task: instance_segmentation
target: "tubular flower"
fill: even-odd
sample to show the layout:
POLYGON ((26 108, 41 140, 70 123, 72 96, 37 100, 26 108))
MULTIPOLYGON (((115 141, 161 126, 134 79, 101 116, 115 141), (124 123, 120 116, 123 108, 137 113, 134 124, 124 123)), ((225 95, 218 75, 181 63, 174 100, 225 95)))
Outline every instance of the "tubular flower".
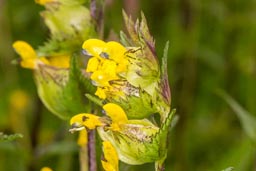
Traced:
POLYGON ((20 55, 22 60, 21 59, 20 65, 25 68, 32 69, 38 69, 38 65, 45 65, 57 67, 62 68, 68 68, 69 66, 69 56, 57 56, 49 58, 48 59, 44 57, 38 56, 36 52, 31 45, 24 41, 17 41, 13 43, 13 47, 18 54, 20 55))
MULTIPOLYGON (((100 136, 103 141, 111 144, 117 152, 119 160, 129 164, 135 165, 150 162, 155 162, 164 159, 166 156, 167 151, 166 146, 166 140, 167 136, 168 128, 171 122, 173 112, 169 115, 165 122, 159 128, 146 119, 140 120, 129 120, 126 114, 122 108, 118 105, 111 103, 109 103, 103 106, 106 116, 99 117, 92 114, 84 113, 76 115, 70 119, 70 124, 72 125, 71 132, 78 131, 85 129, 97 129, 100 136)), ((106 166, 107 165, 104 161, 102 164, 109 168, 112 166, 106 166)), ((105 156, 106 161, 110 160, 105 156)), ((111 161, 110 163, 116 163, 111 161)))
POLYGON ((17 42, 13 43, 13 47, 17 53, 21 56, 22 61, 21 61, 20 65, 25 68, 33 69, 37 68, 37 63, 45 64, 49 64, 49 61, 44 57, 38 57, 35 51, 32 47, 32 46, 27 43, 23 41, 15 41, 17 42))

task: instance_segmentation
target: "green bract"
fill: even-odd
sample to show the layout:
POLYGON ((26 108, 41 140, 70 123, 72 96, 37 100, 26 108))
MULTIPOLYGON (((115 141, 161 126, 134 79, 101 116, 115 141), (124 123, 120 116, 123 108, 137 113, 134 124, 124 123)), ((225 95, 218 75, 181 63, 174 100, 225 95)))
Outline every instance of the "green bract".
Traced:
POLYGON ((156 170, 161 170, 164 159, 165 160, 167 153, 167 138, 168 132, 175 110, 168 114, 168 116, 163 122, 160 126, 157 126, 150 121, 146 119, 140 120, 128 120, 126 114, 121 107, 113 103, 109 103, 103 106, 107 116, 98 117, 92 114, 84 113, 78 114, 71 118, 70 123, 72 126, 71 132, 83 129, 93 129, 97 128, 99 134, 101 138, 104 142, 110 142, 111 144, 116 150, 118 154, 118 158, 122 161, 128 164, 135 165, 151 162, 155 162, 156 170))

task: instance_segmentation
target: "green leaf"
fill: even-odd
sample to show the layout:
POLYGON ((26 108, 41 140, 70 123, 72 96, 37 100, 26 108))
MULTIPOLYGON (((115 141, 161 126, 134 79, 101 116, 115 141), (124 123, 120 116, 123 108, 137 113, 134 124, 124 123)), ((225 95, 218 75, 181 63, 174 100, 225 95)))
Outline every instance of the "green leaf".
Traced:
POLYGON ((243 108, 230 96, 225 92, 223 90, 219 90, 217 93, 228 103, 235 113, 239 119, 245 132, 248 136, 249 138, 255 142, 256 142, 256 118, 253 116, 247 111, 243 108))

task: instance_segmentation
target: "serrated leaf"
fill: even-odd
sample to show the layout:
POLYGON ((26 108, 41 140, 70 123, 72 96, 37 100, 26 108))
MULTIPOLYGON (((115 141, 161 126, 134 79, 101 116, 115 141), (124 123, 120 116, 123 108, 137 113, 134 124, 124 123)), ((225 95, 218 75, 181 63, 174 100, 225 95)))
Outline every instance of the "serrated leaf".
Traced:
POLYGON ((122 11, 125 25, 129 35, 131 39, 135 45, 135 46, 139 46, 139 44, 137 44, 139 41, 138 35, 135 29, 135 25, 134 22, 133 22, 131 17, 128 17, 128 16, 124 10, 122 11))
POLYGON ((168 76, 167 61, 169 45, 169 41, 167 41, 164 49, 164 52, 162 60, 161 71, 161 80, 162 90, 162 94, 164 98, 169 105, 171 104, 171 94, 169 84, 168 76))
POLYGON ((131 45, 135 47, 141 47, 144 54, 145 55, 141 57, 148 59, 153 65, 152 66, 152 70, 158 70, 157 66, 158 66, 157 58, 155 50, 155 43, 152 37, 149 32, 149 31, 145 17, 143 13, 141 15, 142 18, 140 22, 137 18, 135 24, 130 16, 129 18, 123 9, 123 16, 125 24, 128 34, 130 38, 131 45))
POLYGON ((156 171, 160 171, 163 170, 163 164, 167 156, 167 138, 169 130, 169 129, 172 125, 173 121, 174 116, 176 111, 176 109, 173 109, 168 115, 164 122, 162 124, 158 132, 153 140, 153 143, 159 144, 159 151, 161 158, 157 161, 155 163, 155 169, 156 171))
POLYGON ((153 38, 150 34, 149 29, 147 25, 147 22, 145 16, 143 12, 141 12, 141 20, 139 30, 139 34, 140 32, 144 40, 148 46, 150 50, 151 50, 154 55, 156 55, 155 48, 155 42, 153 38))

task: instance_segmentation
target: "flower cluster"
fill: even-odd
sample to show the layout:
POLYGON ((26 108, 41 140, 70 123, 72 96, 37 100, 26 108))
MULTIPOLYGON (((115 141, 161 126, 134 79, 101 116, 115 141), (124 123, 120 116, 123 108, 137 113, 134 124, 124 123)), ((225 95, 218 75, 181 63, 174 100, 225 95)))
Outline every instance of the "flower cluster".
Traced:
POLYGON ((51 33, 51 37, 44 45, 35 50, 27 43, 23 41, 17 41, 12 45, 16 51, 21 57, 20 65, 25 68, 32 69, 34 72, 39 96, 47 108, 53 113, 64 119, 69 119, 72 126, 70 132, 81 131, 78 141, 78 144, 84 147, 88 143, 87 131, 96 129, 103 141, 103 148, 104 156, 101 162, 105 171, 118 171, 118 160, 133 165, 141 164, 151 162, 155 162, 155 167, 157 171, 162 170, 164 161, 167 154, 167 140, 168 128, 171 123, 174 110, 170 112, 170 106, 171 100, 167 74, 167 68, 166 63, 168 45, 165 49, 161 67, 159 64, 155 50, 155 43, 149 32, 144 15, 142 13, 142 20, 135 23, 124 13, 124 18, 128 34, 121 33, 121 43, 114 41, 106 42, 96 38, 95 29, 88 9, 82 5, 85 0, 37 0, 36 2, 46 7, 46 11, 41 13, 47 26, 49 27, 51 33), (104 110, 103 114, 80 113, 90 110, 90 112, 92 107, 87 98, 97 103, 104 110), (155 117, 155 114, 159 114, 160 120, 155 117), (80 53, 82 44, 83 54, 80 53), (81 114, 73 116, 77 113, 81 114))

